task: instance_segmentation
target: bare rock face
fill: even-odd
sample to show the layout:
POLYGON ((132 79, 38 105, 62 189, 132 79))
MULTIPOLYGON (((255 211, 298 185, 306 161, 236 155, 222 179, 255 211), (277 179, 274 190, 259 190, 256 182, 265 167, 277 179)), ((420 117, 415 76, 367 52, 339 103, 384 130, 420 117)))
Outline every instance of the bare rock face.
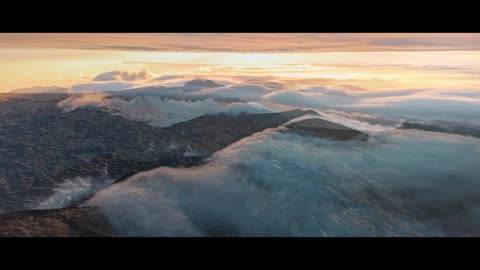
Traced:
MULTIPOLYGON (((136 173, 162 166, 178 167, 198 165, 215 152, 238 140, 269 128, 273 128, 309 112, 298 110, 281 113, 232 115, 228 114, 206 115, 164 128, 157 128, 94 108, 81 108, 64 114, 55 104, 69 96, 61 94, 44 94, 22 95, 5 94, 0 96, 0 139, 2 143, 0 150, 0 214, 30 209, 51 196, 59 185, 70 179, 78 177, 95 179, 96 182, 110 178, 118 182, 136 173)), ((65 206, 74 206, 83 202, 75 200, 65 206)), ((90 197, 86 196, 82 200, 86 200, 90 197)))
POLYGON ((102 214, 99 209, 90 207, 82 208, 70 208, 47 210, 31 210, 1 215, 0 222, 0 237, 103 237, 114 236, 111 225, 102 214))
POLYGON ((354 129, 347 127, 325 120, 316 118, 312 118, 296 122, 286 125, 291 129, 302 133, 306 133, 310 135, 321 137, 327 137, 334 138, 338 140, 348 140, 356 138, 356 139, 365 140, 368 138, 368 135, 354 129))
POLYGON ((465 136, 470 136, 480 138, 480 128, 466 125, 461 125, 457 123, 453 123, 444 121, 436 121, 438 122, 427 124, 423 123, 407 122, 402 123, 399 129, 411 129, 422 130, 432 132, 436 132, 453 134, 457 134, 465 136))

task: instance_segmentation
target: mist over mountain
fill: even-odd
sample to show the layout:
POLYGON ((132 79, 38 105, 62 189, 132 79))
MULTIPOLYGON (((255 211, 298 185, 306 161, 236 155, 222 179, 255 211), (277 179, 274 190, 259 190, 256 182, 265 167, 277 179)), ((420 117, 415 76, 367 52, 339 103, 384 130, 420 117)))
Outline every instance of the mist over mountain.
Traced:
POLYGON ((96 93, 103 92, 119 96, 155 96, 168 99, 194 101, 211 99, 217 102, 253 102, 273 110, 303 108, 308 109, 341 111, 351 113, 363 113, 369 115, 375 114, 385 118, 401 120, 409 119, 413 121, 428 122, 442 120, 480 126, 480 122, 476 116, 480 113, 480 99, 476 90, 469 92, 464 90, 459 92, 442 90, 414 89, 370 92, 349 91, 342 89, 333 89, 321 86, 301 88, 300 89, 290 88, 281 83, 270 80, 249 79, 239 83, 229 83, 226 87, 211 80, 201 79, 189 79, 182 76, 177 86, 164 85, 160 82, 153 83, 147 82, 140 83, 120 82, 101 82, 105 85, 89 84, 81 84, 70 88, 72 93, 96 93))
POLYGON ((184 75, 157 76, 146 71, 136 72, 114 71, 100 74, 92 80, 67 87, 37 87, 0 94, 0 136, 2 143, 0 150, 0 235, 6 236, 480 236, 479 192, 480 144, 480 96, 477 90, 396 89, 380 91, 365 91, 350 87, 338 88, 323 85, 297 86, 272 78, 200 78, 184 75))
POLYGON ((187 90, 193 91, 205 88, 209 88, 222 87, 223 85, 210 80, 207 80, 195 79, 193 80, 188 82, 184 85, 184 89, 187 90))
MULTIPOLYGON (((146 125, 150 121, 116 115, 95 107, 76 108, 64 112, 57 104, 61 104, 71 98, 64 94, 9 95, 0 108, 2 132, 0 136, 4 144, 0 150, 1 174, 2 183, 0 187, 1 199, 0 213, 16 211, 36 207, 43 199, 48 201, 41 203, 42 208, 52 205, 57 207, 74 205, 97 190, 138 172, 161 166, 190 166, 201 163, 208 156, 237 140, 268 128, 274 128, 295 118, 312 112, 296 110, 285 113, 250 113, 227 106, 225 110, 212 111, 206 114, 192 115, 186 119, 178 120, 176 124, 162 125, 146 125), (53 193, 57 188, 60 193, 59 197, 53 193), (9 190, 17 190, 13 194, 9 190)), ((177 120, 174 116, 168 115, 168 121, 177 120)), ((145 103, 140 103, 140 107, 145 107, 145 103)))

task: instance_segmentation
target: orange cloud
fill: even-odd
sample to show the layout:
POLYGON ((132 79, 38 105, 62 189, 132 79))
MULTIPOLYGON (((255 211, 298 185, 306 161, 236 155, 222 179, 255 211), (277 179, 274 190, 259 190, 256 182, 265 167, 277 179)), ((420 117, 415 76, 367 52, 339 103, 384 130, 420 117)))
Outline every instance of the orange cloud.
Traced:
POLYGON ((340 33, 336 34, 330 33, 196 33, 189 34, 183 33, 17 33, 1 33, 0 38, 0 48, 51 48, 138 51, 199 52, 232 52, 255 53, 284 53, 307 52, 362 51, 383 51, 466 50, 480 50, 480 34, 472 33, 340 33))

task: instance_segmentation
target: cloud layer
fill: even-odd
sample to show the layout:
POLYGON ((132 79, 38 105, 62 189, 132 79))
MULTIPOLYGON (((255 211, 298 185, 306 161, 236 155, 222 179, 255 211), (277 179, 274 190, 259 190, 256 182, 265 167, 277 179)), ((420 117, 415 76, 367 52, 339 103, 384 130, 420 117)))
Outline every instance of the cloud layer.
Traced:
POLYGON ((82 107, 92 107, 104 109, 114 114, 120 115, 130 119, 147 123, 154 126, 161 127, 169 126, 179 122, 187 121, 205 114, 226 113, 232 114, 249 113, 268 113, 274 111, 254 102, 244 103, 237 102, 226 104, 222 104, 210 99, 195 101, 191 101, 164 99, 153 96, 138 96, 128 100, 120 97, 113 97, 103 94, 86 94, 84 95, 74 95, 60 102, 57 106, 67 113, 82 107))
POLYGON ((138 72, 115 71, 108 72, 97 75, 93 80, 94 81, 116 81, 120 80, 127 81, 146 80, 154 78, 155 76, 154 74, 145 70, 138 72))
POLYGON ((377 133, 367 142, 339 142, 280 132, 282 128, 266 131, 244 139, 215 154, 207 165, 191 168, 178 169, 165 167, 137 174, 124 182, 110 187, 97 194, 88 204, 101 207, 114 226, 121 234, 131 236, 206 236, 210 235, 241 236, 466 236, 479 234, 480 219, 478 198, 480 188, 477 180, 480 150, 477 139, 466 139, 460 136, 448 135, 436 135, 425 132, 391 130, 377 133))
POLYGON ((9 33, 1 33, 0 47, 12 48, 56 48, 135 51, 168 51, 191 52, 256 52, 265 53, 278 52, 282 53, 289 52, 373 51, 424 50, 480 50, 480 35, 473 33, 370 33, 339 33, 333 34, 323 33, 282 33, 272 34, 237 33, 233 34, 223 33, 126 33, 109 33, 69 34, 45 33, 41 34, 31 33, 27 34, 9 33))
MULTIPOLYGON (((413 89, 382 91, 371 91, 349 87, 332 88, 320 86, 301 88, 292 88, 279 81, 258 78, 244 80, 240 82, 233 80, 225 80, 213 82, 206 80, 194 80, 199 85, 192 88, 189 82, 195 77, 183 76, 166 76, 149 80, 135 81, 97 81, 71 86, 69 93, 106 93, 117 96, 136 97, 134 103, 131 99, 128 106, 119 106, 116 110, 126 110, 131 111, 134 105, 139 107, 137 111, 142 110, 141 105, 153 108, 159 107, 159 111, 170 111, 175 115, 175 107, 169 105, 179 101, 179 108, 184 108, 185 115, 199 115, 206 113, 219 112, 224 105, 218 105, 222 102, 237 102, 236 106, 246 102, 251 102, 263 106, 263 110, 282 110, 299 108, 314 109, 324 111, 330 110, 341 112, 381 116, 383 122, 393 121, 397 123, 405 119, 428 122, 434 120, 442 120, 467 123, 480 125, 478 118, 480 114, 480 92, 475 90, 447 90, 413 89), (193 101, 203 101, 196 103, 181 103, 181 101, 193 101), (154 103, 149 103, 151 97, 158 97, 154 103), (195 113, 187 113, 190 107, 195 109, 195 113), (163 98, 174 99, 164 102, 163 98), (187 108, 181 105, 190 104, 187 108), (219 86, 218 82, 227 86, 219 86), (210 110, 208 103, 212 106, 210 110)), ((77 107, 90 105, 92 96, 74 98, 77 107)), ((120 104, 124 99, 114 98, 101 101, 97 106, 113 106, 112 100, 120 104)), ((177 119, 186 119, 182 117, 177 119)))

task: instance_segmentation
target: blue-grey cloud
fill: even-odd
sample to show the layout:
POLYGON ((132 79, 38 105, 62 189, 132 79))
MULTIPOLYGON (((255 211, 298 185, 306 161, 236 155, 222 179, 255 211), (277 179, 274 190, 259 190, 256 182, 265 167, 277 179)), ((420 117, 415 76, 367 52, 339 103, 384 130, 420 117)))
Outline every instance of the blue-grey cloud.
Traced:
POLYGON ((94 81, 116 81, 120 80, 127 81, 144 80, 151 79, 155 76, 151 74, 151 73, 145 70, 144 70, 137 72, 117 71, 113 71, 100 74, 96 76, 93 80, 94 81))
POLYGON ((437 47, 456 47, 460 48, 468 46, 471 47, 476 47, 480 46, 480 36, 474 36, 468 40, 468 44, 465 44, 465 40, 461 39, 458 39, 456 34, 454 32, 448 36, 427 36, 405 37, 397 37, 383 38, 373 39, 369 44, 382 46, 401 47, 437 47))
POLYGON ((122 183, 101 191, 88 203, 102 209, 113 225, 121 234, 131 236, 200 236, 217 235, 240 236, 470 236, 479 235, 480 217, 479 184, 477 180, 479 161, 478 139, 466 139, 453 135, 435 135, 425 132, 392 130, 372 135, 368 142, 339 142, 285 133, 280 129, 265 131, 238 142, 215 154, 208 164, 200 167, 179 169, 163 167, 147 172, 139 173, 122 183))

